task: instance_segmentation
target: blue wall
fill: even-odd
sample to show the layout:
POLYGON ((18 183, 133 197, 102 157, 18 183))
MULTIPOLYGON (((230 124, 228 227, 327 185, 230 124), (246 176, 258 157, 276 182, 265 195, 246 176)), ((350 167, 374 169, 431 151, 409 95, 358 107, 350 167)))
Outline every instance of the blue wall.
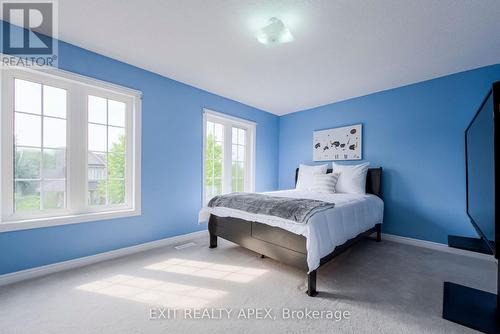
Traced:
POLYGON ((293 187, 295 169, 299 163, 310 163, 312 159, 312 138, 313 130, 363 123, 363 157, 374 166, 383 166, 383 195, 385 202, 385 218, 383 232, 446 244, 448 234, 475 235, 465 213, 465 185, 464 130, 483 100, 492 83, 500 80, 500 64, 381 92, 280 117, 279 146, 279 187, 283 189, 293 187))
POLYGON ((279 120, 277 116, 172 80, 65 43, 59 42, 59 68, 143 91, 142 115, 142 216, 137 217, 11 232, 0 233, 0 274, 6 273, 94 254, 132 245, 205 229, 206 225, 197 225, 197 214, 201 206, 202 188, 202 108, 207 108, 257 122, 256 155, 256 191, 276 190, 278 177, 278 134, 279 120))

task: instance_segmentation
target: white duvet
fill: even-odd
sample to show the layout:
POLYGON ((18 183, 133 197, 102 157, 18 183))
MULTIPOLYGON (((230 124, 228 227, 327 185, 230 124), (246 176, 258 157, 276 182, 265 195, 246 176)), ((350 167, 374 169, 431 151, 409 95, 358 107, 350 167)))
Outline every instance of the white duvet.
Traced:
POLYGON ((211 208, 206 207, 202 208, 199 214, 199 222, 207 222, 211 214, 222 217, 234 217, 278 227, 299 235, 306 236, 307 260, 309 271, 313 271, 319 267, 320 259, 333 251, 336 246, 340 245, 373 227, 378 223, 382 223, 384 203, 379 197, 369 194, 364 195, 354 194, 327 194, 293 190, 285 190, 265 193, 274 196, 312 199, 335 203, 334 208, 319 212, 312 216, 307 224, 300 224, 278 217, 248 213, 243 211, 221 207, 211 208))

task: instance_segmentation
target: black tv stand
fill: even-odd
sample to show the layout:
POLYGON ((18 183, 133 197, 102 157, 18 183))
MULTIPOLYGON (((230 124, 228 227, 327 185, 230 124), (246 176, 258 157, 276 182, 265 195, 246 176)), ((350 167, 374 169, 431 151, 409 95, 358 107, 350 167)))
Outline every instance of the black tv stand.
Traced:
POLYGON ((499 314, 497 308, 497 295, 480 290, 449 282, 444 282, 443 305, 443 318, 448 320, 485 333, 500 333, 499 314))
MULTIPOLYGON (((449 247, 461 249, 480 253, 484 254, 493 255, 492 251, 486 246, 483 240, 479 238, 474 238, 458 236, 450 235, 448 237, 448 245, 449 247)), ((495 243, 490 241, 493 245, 495 243)))
MULTIPOLYGON (((500 313, 497 307, 497 294, 487 292, 450 282, 444 282, 443 297, 443 318, 470 328, 486 333, 500 333, 500 313)), ((481 253, 494 255, 482 239, 454 236, 449 235, 448 242, 449 247, 457 248, 481 253)))

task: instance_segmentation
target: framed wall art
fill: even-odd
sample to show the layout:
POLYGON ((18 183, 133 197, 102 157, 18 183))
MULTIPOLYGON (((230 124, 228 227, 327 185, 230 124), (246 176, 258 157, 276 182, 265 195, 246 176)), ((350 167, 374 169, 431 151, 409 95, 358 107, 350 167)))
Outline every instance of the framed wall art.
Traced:
POLYGON ((355 125, 347 126, 323 130, 313 131, 313 161, 319 161, 346 160, 362 160, 362 124, 357 124, 355 125))

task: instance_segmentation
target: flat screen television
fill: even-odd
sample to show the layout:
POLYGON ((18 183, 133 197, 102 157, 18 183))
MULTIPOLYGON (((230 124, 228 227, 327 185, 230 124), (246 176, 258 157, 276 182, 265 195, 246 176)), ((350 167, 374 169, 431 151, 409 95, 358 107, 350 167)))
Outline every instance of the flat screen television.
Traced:
POLYGON ((499 123, 499 103, 500 83, 495 83, 465 131, 466 149, 466 190, 467 214, 476 231, 486 247, 498 258, 495 242, 500 225, 496 224, 497 216, 495 210, 497 202, 500 198, 499 187, 495 184, 500 180, 500 173, 497 173, 500 163, 500 159, 496 165, 495 161, 500 158, 500 137, 496 130, 500 130, 499 123))
MULTIPOLYGON (((500 253, 500 208, 500 183, 500 82, 496 82, 492 87, 465 131, 466 193, 467 215, 480 238, 472 238, 456 236, 448 236, 449 246, 484 253, 494 254, 498 260, 500 253)), ((499 262, 496 262, 497 293, 493 293, 447 281, 443 284, 443 318, 486 333, 500 333, 500 269, 499 262)))

